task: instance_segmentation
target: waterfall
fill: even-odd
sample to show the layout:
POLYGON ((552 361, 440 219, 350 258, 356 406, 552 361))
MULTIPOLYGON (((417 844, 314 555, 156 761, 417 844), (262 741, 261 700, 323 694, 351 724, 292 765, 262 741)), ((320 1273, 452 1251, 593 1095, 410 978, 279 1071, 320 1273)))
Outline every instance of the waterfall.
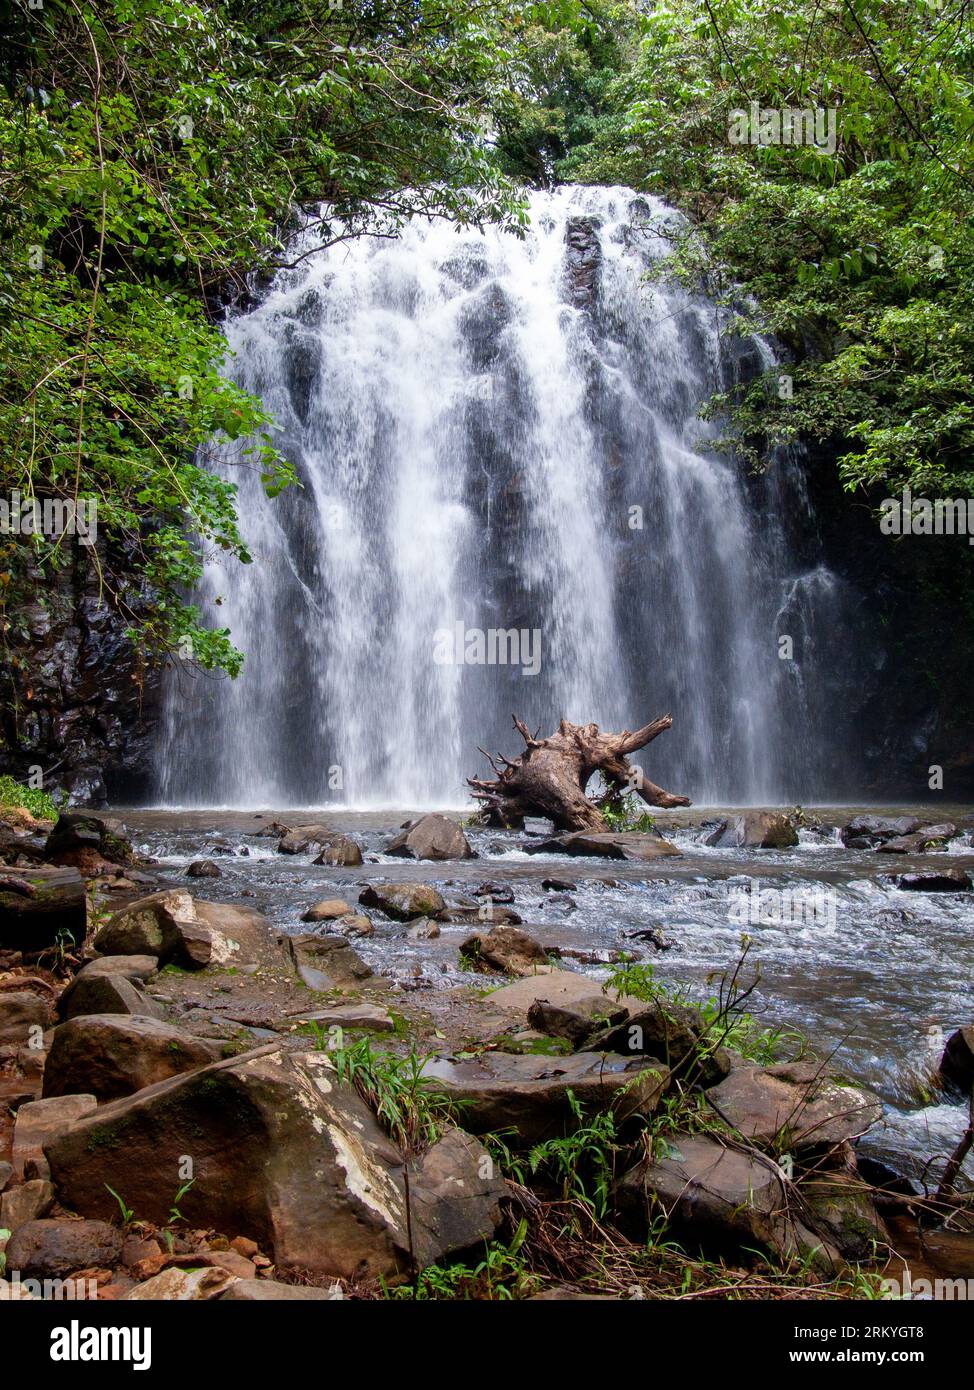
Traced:
POLYGON ((668 250, 675 212, 626 189, 565 187, 532 196, 526 236, 415 220, 398 240, 362 239, 311 254, 310 232, 297 236, 293 268, 278 273, 258 306, 226 324, 233 378, 262 397, 275 419, 275 442, 297 467, 302 484, 270 502, 240 449, 225 449, 217 467, 237 484, 241 527, 255 563, 210 561, 201 584, 202 610, 217 614, 247 658, 235 682, 174 671, 168 687, 157 796, 169 805, 454 807, 465 802, 464 777, 486 770, 477 745, 514 753, 513 712, 548 732, 561 716, 623 729, 670 710, 675 726, 646 752, 651 778, 705 803, 790 802, 828 794, 821 748, 842 759, 841 713, 830 697, 836 664, 824 656, 843 601, 842 586, 814 556, 793 554, 796 519, 811 534, 799 463, 785 455, 767 478, 748 479, 739 461, 711 452, 698 407, 732 377, 769 361, 767 345, 730 338, 722 310, 645 271, 668 250), (781 659, 780 636, 793 638, 793 659, 781 659))

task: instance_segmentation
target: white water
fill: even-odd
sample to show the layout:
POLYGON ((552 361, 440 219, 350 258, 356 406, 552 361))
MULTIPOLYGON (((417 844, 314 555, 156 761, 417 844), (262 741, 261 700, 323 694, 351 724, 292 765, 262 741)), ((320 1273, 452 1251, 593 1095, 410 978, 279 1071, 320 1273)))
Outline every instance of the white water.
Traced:
POLYGON ((220 468, 238 483, 242 527, 255 564, 208 564, 200 598, 246 654, 245 673, 235 682, 193 679, 182 669, 169 684, 159 799, 186 805, 459 805, 466 776, 485 771, 477 745, 516 751, 510 714, 549 729, 561 716, 631 728, 668 709, 676 722, 646 755, 651 777, 702 802, 792 802, 836 792, 844 742, 831 687, 846 675, 821 639, 838 628, 842 586, 815 562, 794 560, 784 517, 810 529, 799 470, 784 459, 771 479, 748 482, 736 462, 699 450, 708 433, 697 407, 742 369, 769 361, 767 347, 728 340, 716 306, 670 284, 648 285, 643 272, 667 247, 658 225, 675 217, 664 205, 621 189, 565 188, 534 196, 528 237, 415 222, 398 241, 362 240, 315 254, 277 277, 259 307, 227 324, 234 379, 261 395, 277 420, 277 442, 298 468, 304 487, 269 502, 254 471, 228 452, 220 468), (434 661, 434 635, 461 622, 468 629, 517 629, 540 634, 540 673, 512 665, 442 665, 434 661), (779 661, 778 637, 794 636, 796 662, 779 661), (585 255, 591 260, 592 288, 578 278, 585 255))

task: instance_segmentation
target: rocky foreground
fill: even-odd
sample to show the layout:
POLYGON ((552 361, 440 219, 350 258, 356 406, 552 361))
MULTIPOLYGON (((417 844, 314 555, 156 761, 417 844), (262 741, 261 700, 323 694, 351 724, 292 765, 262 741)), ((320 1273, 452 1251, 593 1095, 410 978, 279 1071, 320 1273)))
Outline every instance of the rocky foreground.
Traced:
MULTIPOLYGON (((211 903, 182 887, 160 887, 151 865, 138 864, 121 826, 105 817, 71 812, 48 828, 19 813, 0 825, 0 1260, 0 1297, 48 1297, 67 1280, 73 1292, 103 1299, 266 1299, 360 1297, 658 1297, 709 1289, 747 1296, 856 1296, 901 1273, 922 1242, 943 1273, 974 1273, 974 1220, 955 1171, 925 1196, 878 1164, 859 1161, 855 1142, 882 1117, 879 1099, 807 1056, 781 1057, 746 1012, 746 969, 708 1010, 667 996, 644 968, 623 963, 605 986, 551 958, 490 883, 477 906, 450 906, 429 883, 370 882, 355 904, 334 896, 308 906, 303 934, 285 935, 244 904, 211 903), (398 921, 419 940, 437 935, 440 921, 471 921, 459 951, 471 978, 434 1017, 369 967, 354 947, 378 921, 398 921)), ((443 816, 407 824, 385 853, 430 861, 470 856, 463 830, 443 816)), ((362 862, 356 842, 321 825, 276 826, 279 851, 342 867, 362 862)), ((561 854, 647 859, 680 853, 656 833, 556 837, 561 854)), ((881 853, 927 847, 949 828, 861 820, 850 829, 881 853)), ((760 812, 706 832, 775 847, 795 833, 787 817, 760 812)), ((974 1084, 974 1027, 949 1039, 937 1083, 962 1095, 974 1084)), ((210 860, 189 869, 200 882, 220 872, 210 860)), ((948 867, 943 891, 968 891, 948 867)))

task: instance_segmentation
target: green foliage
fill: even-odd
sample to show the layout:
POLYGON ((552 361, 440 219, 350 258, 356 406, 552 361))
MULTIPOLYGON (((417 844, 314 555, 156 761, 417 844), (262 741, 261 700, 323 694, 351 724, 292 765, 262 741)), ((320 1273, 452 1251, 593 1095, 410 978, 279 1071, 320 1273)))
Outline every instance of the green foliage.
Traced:
POLYGON ((340 1080, 353 1086, 374 1112, 381 1125, 397 1145, 406 1153, 417 1153, 435 1143, 456 1119, 458 1105, 436 1085, 436 1080, 424 1074, 429 1058, 420 1056, 413 1047, 404 1057, 388 1051, 373 1051, 371 1039, 364 1037, 351 1045, 335 1047, 323 1038, 318 1045, 319 1050, 328 1050, 340 1080))
POLYGON ((52 796, 39 789, 33 789, 18 783, 8 775, 1 775, 0 780, 0 807, 22 807, 37 819, 48 820, 56 820, 59 813, 58 803, 52 796))
POLYGON ((626 995, 652 1003, 667 1003, 698 1013, 702 1056, 718 1046, 730 1048, 757 1065, 767 1066, 785 1060, 794 1060, 803 1055, 807 1045, 806 1040, 794 1030, 765 1027, 742 1006, 754 985, 742 991, 737 984, 749 947, 745 946, 742 956, 731 974, 722 980, 720 992, 700 1001, 689 984, 668 985, 659 980, 653 963, 625 961, 613 968, 604 988, 615 994, 626 995))
POLYGON ((470 1300, 505 1301, 525 1297, 534 1290, 535 1280, 528 1270, 522 1249, 527 1233, 527 1222, 522 1220, 509 1245, 505 1246, 495 1242, 487 1245, 484 1258, 475 1265, 454 1264, 430 1266, 420 1272, 414 1283, 386 1290, 390 1299, 411 1301, 470 1300))
POLYGON ((628 795, 601 803, 600 810, 610 830, 621 832, 630 832, 651 833, 655 828, 655 817, 642 809, 642 804, 634 794, 628 795))
POLYGON ((609 1212, 615 1168, 615 1156, 618 1151, 614 1113, 608 1110, 600 1112, 587 1121, 573 1092, 567 1094, 576 1128, 564 1137, 550 1139, 533 1147, 528 1157, 528 1166, 532 1175, 542 1175, 559 1186, 561 1201, 576 1200, 589 1208, 593 1216, 600 1220, 609 1212))
POLYGON ((130 1225, 134 1218, 134 1210, 128 1207, 118 1192, 107 1183, 103 1185, 115 1200, 118 1206, 122 1224, 125 1226, 130 1225))
POLYGON ((672 197, 691 217, 671 266, 690 287, 712 291, 738 312, 738 332, 774 334, 795 356, 792 398, 779 394, 776 369, 713 400, 709 414, 732 422, 753 465, 766 466, 772 449, 804 437, 838 448, 845 488, 946 496, 974 492, 974 233, 972 229, 974 41, 966 5, 908 0, 722 0, 701 8, 694 0, 670 0, 645 14, 638 57, 610 89, 614 116, 580 172, 589 179, 616 179, 672 197), (819 109, 837 114, 835 151, 803 144, 730 142, 731 114, 755 101, 762 108, 819 109))
POLYGON ((0 275, 0 496, 97 502, 98 545, 87 549, 68 537, 18 536, 0 544, 0 632, 13 666, 24 608, 60 571, 79 566, 95 575, 100 595, 120 613, 136 646, 152 659, 178 650, 201 666, 237 673, 242 661, 227 632, 185 600, 208 557, 250 562, 235 512, 236 485, 208 469, 213 451, 234 443, 233 470, 256 470, 271 497, 295 480, 260 401, 226 380, 226 345, 214 321, 223 302, 241 300, 249 277, 285 262, 289 227, 297 205, 321 204, 319 232, 325 244, 373 230, 389 236, 413 212, 469 225, 497 219, 519 227, 521 203, 487 148, 484 113, 500 94, 512 56, 502 23, 509 10, 450 0, 347 2, 333 11, 325 0, 269 0, 255 7, 224 0, 47 0, 41 8, 15 7, 0 99, 0 275))

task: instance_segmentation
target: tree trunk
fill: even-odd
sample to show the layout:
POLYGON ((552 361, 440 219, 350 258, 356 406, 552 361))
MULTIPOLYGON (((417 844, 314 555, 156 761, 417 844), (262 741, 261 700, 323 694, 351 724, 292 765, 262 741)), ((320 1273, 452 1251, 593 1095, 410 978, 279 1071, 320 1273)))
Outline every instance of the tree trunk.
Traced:
POLYGON ((517 828, 526 816, 548 817, 559 829, 604 831, 608 829, 601 807, 631 790, 649 805, 666 808, 691 804, 688 798, 667 792, 647 779, 641 768, 629 764, 628 755, 646 745, 672 725, 672 717, 666 714, 634 732, 602 733, 596 724, 576 725, 562 718, 557 733, 543 740, 531 735, 523 721, 515 716, 513 722, 525 743, 525 749, 516 760, 492 756, 481 748, 497 775, 494 780, 468 779, 474 798, 481 802, 481 814, 488 823, 517 828), (584 792, 593 773, 600 772, 609 789, 600 803, 589 799, 584 792))

